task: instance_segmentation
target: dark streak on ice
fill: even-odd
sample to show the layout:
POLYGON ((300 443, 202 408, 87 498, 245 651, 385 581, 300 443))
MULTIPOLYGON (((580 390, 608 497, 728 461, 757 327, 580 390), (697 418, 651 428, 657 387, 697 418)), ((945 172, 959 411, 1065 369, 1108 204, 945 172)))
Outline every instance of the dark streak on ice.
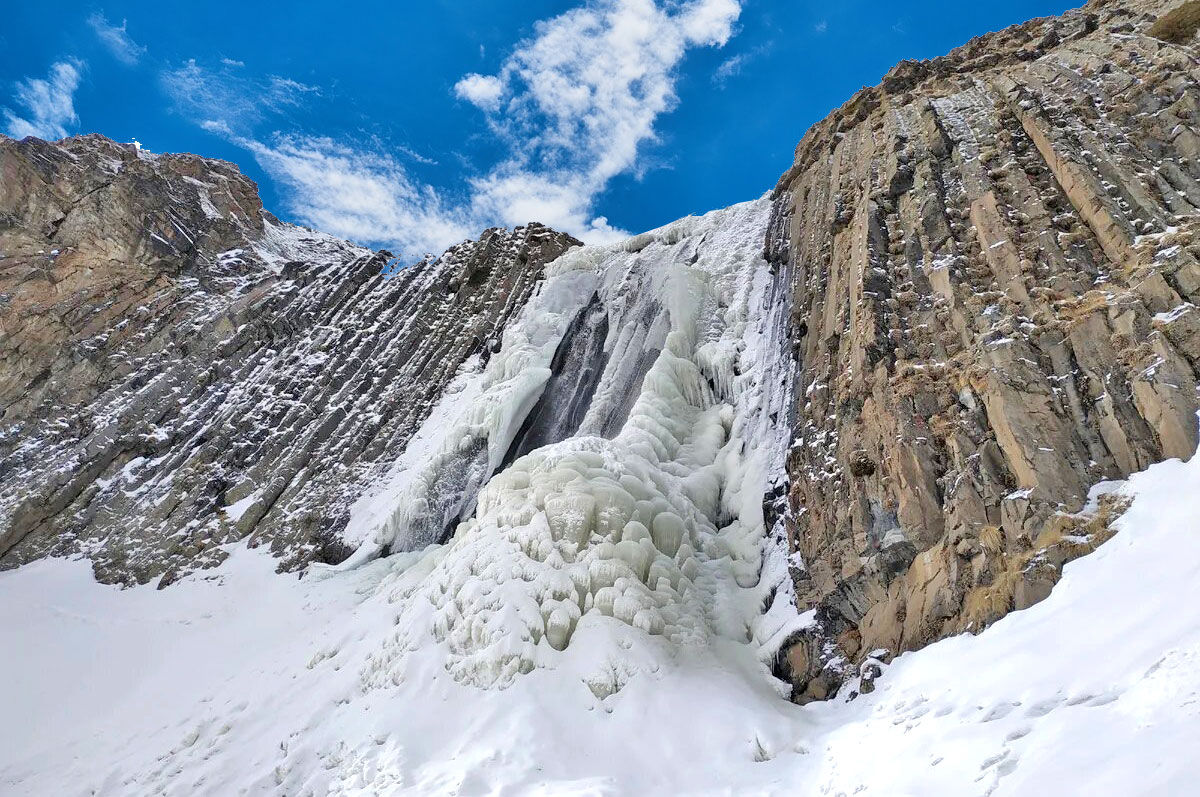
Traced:
POLYGON ((589 302, 575 317, 558 345, 551 363, 551 375, 538 401, 524 421, 503 459, 502 469, 519 457, 536 449, 571 437, 577 430, 585 417, 607 362, 605 347, 609 329, 608 313, 598 294, 593 294, 589 302))

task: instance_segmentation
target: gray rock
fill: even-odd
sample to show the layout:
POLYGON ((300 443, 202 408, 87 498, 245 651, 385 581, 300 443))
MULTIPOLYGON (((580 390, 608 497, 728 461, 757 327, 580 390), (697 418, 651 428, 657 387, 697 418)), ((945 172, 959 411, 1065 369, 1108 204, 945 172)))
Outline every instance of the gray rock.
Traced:
POLYGON ((46 554, 87 553, 101 581, 168 583, 184 571, 220 561, 220 545, 242 539, 271 546, 288 570, 315 560, 337 562, 350 552, 341 540, 351 502, 397 457, 456 372, 473 356, 485 358, 541 278, 543 266, 578 241, 538 225, 488 232, 385 278, 389 256, 278 221, 262 210, 255 185, 232 165, 188 155, 151 155, 94 135, 58 142, 0 140, 0 295, 5 296, 0 336, 0 567, 11 567, 46 554))

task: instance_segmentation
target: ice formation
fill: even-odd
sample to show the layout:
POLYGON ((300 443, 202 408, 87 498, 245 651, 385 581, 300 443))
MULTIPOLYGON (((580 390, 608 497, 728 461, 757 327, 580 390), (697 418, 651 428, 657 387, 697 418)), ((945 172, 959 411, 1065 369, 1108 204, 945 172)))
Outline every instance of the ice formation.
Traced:
MULTIPOLYGON (((777 585, 759 583, 769 539, 763 517, 763 497, 772 473, 779 471, 787 432, 771 418, 787 406, 781 319, 787 313, 762 252, 770 205, 765 198, 680 222, 615 245, 574 249, 549 265, 546 280, 487 365, 457 421, 446 426, 440 447, 407 479, 387 520, 348 563, 351 567, 385 551, 418 550, 452 530, 447 546, 430 554, 433 566, 417 580, 409 573, 395 589, 402 606, 396 635, 363 675, 371 686, 402 680, 405 655, 432 637, 445 644, 448 671, 465 684, 501 686, 547 662, 578 634, 608 635, 621 623, 670 647, 704 642, 713 635, 753 642, 764 599, 777 585)), ((588 684, 598 695, 616 688, 607 662, 588 684)))

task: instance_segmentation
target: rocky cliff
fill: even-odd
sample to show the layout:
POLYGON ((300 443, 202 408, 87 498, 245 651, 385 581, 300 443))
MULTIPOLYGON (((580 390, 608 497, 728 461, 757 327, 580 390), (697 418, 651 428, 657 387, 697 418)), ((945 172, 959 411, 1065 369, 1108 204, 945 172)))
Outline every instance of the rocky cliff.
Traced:
POLYGON ((1200 2, 1095 2, 1058 18, 1040 19, 974 40, 942 58, 901 64, 808 132, 775 190, 776 215, 768 244, 770 260, 792 270, 798 428, 789 457, 788 536, 803 562, 794 572, 801 608, 816 607, 815 622, 781 661, 802 700, 825 697, 863 661, 922 646, 947 635, 981 627, 1047 596, 1064 562, 1098 545, 1116 505, 1081 516, 1090 488, 1168 457, 1189 458, 1196 448, 1200 302, 1200 150, 1196 40, 1200 2))
POLYGON ((1092 487, 1196 448, 1200 336, 1200 150, 1196 39, 1200 2, 1101 2, 974 40, 943 58, 902 64, 808 132, 772 196, 606 247, 572 249, 576 240, 537 225, 485 234, 386 278, 387 252, 374 253, 279 221, 261 209, 254 185, 230 165, 189 156, 153 155, 91 135, 55 143, 0 140, 0 567, 51 554, 86 553, 102 581, 168 583, 182 571, 219 562, 230 541, 270 544, 285 568, 368 559, 455 538, 426 591, 439 614, 431 632, 451 646, 455 677, 491 684, 532 668, 540 639, 561 650, 590 612, 675 641, 712 634, 760 640, 800 702, 827 697, 850 677, 867 690, 882 660, 957 632, 975 630, 1047 596, 1065 562, 1101 544, 1121 506, 1092 487), (511 628, 474 586, 523 568, 529 608, 511 628), (804 622, 765 627, 760 621, 792 594, 804 622), (788 546, 791 579, 779 578, 774 541, 788 546), (508 639, 519 651, 488 659, 508 639))
POLYGON ((0 565, 9 567, 46 554, 87 553, 101 581, 167 583, 183 569, 214 564, 225 555, 218 546, 239 539, 271 545, 288 569, 347 556, 344 534, 352 501, 387 469, 460 368, 475 368, 491 354, 507 321, 526 302, 545 265, 577 241, 534 224, 511 231, 496 229, 385 278, 388 252, 371 252, 319 233, 282 223, 262 210, 255 185, 229 164, 187 155, 155 155, 93 135, 58 142, 0 140, 0 565))

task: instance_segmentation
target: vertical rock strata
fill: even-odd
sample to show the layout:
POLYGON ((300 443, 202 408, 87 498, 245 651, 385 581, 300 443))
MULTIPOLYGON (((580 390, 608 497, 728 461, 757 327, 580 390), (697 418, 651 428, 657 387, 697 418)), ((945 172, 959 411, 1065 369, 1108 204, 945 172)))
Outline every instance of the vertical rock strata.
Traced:
POLYGON ((380 274, 390 257, 278 221, 262 210, 255 185, 229 164, 185 155, 153 155, 92 135, 53 143, 0 139, 0 567, 10 567, 46 554, 87 553, 101 581, 167 583, 183 569, 215 563, 224 555, 217 546, 243 538, 271 545, 289 568, 314 560, 338 561, 349 552, 341 541, 350 504, 397 456, 457 372, 488 358, 509 318, 521 308, 541 277, 543 266, 578 241, 540 226, 491 231, 384 279, 380 274))
POLYGON ((776 189, 769 259, 789 265, 794 275, 792 330, 797 372, 798 424, 789 458, 789 540, 804 562, 794 572, 801 608, 816 608, 814 621, 779 661, 801 701, 826 697, 863 659, 918 648, 949 634, 976 629, 1046 596, 1064 563, 1104 540, 1106 506, 1089 520, 1079 514, 1093 484, 1125 476, 1165 457, 1190 457, 1197 446, 1197 381, 1200 362, 1200 117, 1198 3, 1095 2, 1061 17, 1036 20, 974 40, 940 59, 903 63, 808 132, 776 189))

